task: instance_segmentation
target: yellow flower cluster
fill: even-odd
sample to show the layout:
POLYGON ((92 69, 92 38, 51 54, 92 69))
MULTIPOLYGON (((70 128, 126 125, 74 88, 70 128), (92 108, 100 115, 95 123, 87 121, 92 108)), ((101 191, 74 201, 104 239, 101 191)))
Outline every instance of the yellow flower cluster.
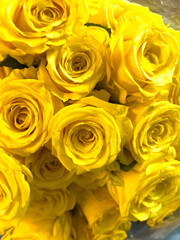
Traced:
POLYGON ((123 0, 14 0, 2 0, 0 11, 0 155, 0 234, 3 240, 121 240, 127 239, 127 232, 131 227, 131 222, 146 221, 149 226, 154 226, 180 207, 180 32, 164 25, 161 15, 150 12, 148 8, 123 0))

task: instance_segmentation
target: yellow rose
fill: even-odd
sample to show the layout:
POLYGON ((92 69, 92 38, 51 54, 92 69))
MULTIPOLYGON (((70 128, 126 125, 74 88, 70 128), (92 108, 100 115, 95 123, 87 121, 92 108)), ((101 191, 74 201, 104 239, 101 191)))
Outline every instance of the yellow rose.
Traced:
MULTIPOLYGON (((170 86, 168 99, 171 103, 175 104, 180 105, 180 57, 178 63, 176 66, 174 77, 174 81, 173 82, 170 86)), ((180 140, 176 147, 176 159, 180 161, 180 140)))
POLYGON ((51 153, 47 148, 43 147, 40 149, 35 153, 26 158, 25 161, 27 165, 30 169, 33 175, 33 184, 39 188, 44 189, 54 189, 65 188, 75 179, 75 175, 71 172, 64 168, 64 167, 57 158, 53 155, 51 153))
MULTIPOLYGON (((174 79, 174 82, 180 82, 180 54, 178 60, 178 61, 175 67, 174 76, 173 75, 174 79)), ((179 41, 179 47, 180 45, 180 30, 179 32, 179 36, 177 38, 179 41)))
POLYGON ((11 71, 12 70, 8 67, 0 67, 0 80, 6 78, 4 77, 8 77, 11 71))
POLYGON ((135 112, 129 112, 129 115, 134 126, 134 130, 132 138, 129 144, 129 148, 135 160, 139 162, 154 160, 160 159, 169 156, 173 158, 176 156, 175 146, 180 142, 180 106, 170 103, 166 101, 160 101, 162 102, 157 102, 148 106, 141 105, 143 107, 137 106, 133 111, 135 112))
POLYGON ((73 209, 76 199, 74 193, 68 189, 64 189, 52 190, 46 189, 42 190, 38 189, 33 186, 31 186, 31 196, 30 201, 25 217, 26 221, 30 222, 37 223, 43 220, 50 219, 54 219, 59 216, 63 215, 66 211, 73 209))
POLYGON ((179 82, 175 82, 171 84, 169 92, 169 101, 174 104, 180 105, 180 80, 179 82))
POLYGON ((28 222, 25 217, 18 226, 14 229, 10 229, 2 238, 2 240, 60 240, 58 239, 65 240, 70 240, 71 226, 71 215, 67 212, 61 216, 54 219, 47 219, 37 223, 29 222, 28 222))
MULTIPOLYGON (((2 79, 9 76, 12 70, 11 68, 3 66, 4 67, 0 67, 0 79, 2 79)), ((2 57, 0 53, 0 62, 2 62, 4 58, 3 59, 3 55, 2 57)))
MULTIPOLYGON (((132 3, 126 0, 87 0, 88 7, 90 8, 89 13, 89 18, 88 22, 92 23, 99 24, 106 27, 111 28, 112 31, 115 31, 117 26, 123 17, 124 19, 128 16, 131 21, 133 20, 132 16, 135 15, 144 20, 150 22, 157 21, 162 23, 162 18, 161 16, 154 13, 150 12, 148 8, 137 4, 136 3, 132 3)), ((131 33, 135 30, 131 27, 126 29, 126 33, 131 33)))
POLYGON ((110 44, 112 53, 111 56, 112 75, 110 80, 103 83, 103 86, 109 90, 112 94, 112 99, 115 101, 119 101, 125 104, 127 95, 132 95, 140 92, 143 97, 150 98, 154 97, 159 90, 159 88, 164 86, 169 83, 172 83, 175 66, 178 60, 179 50, 178 41, 169 29, 161 24, 161 21, 157 26, 156 22, 148 22, 139 15, 131 11, 123 15, 119 20, 116 30, 112 36, 110 44))
POLYGON ((88 222, 89 226, 92 230, 92 234, 94 235, 93 240, 102 240, 100 239, 106 240, 111 239, 116 240, 119 236, 120 238, 121 239, 125 239, 126 235, 125 231, 129 230, 130 226, 126 221, 121 221, 121 217, 119 211, 118 205, 117 204, 111 196, 108 191, 106 187, 99 187, 99 188, 92 190, 84 190, 78 191, 78 197, 77 201, 80 207, 88 222))
MULTIPOLYGON (((171 103, 176 104, 180 106, 180 57, 178 63, 176 66, 174 77, 174 81, 173 82, 170 86, 168 99, 171 103)), ((180 140, 176 147, 176 159, 180 161, 180 140)))
POLYGON ((108 1, 100 0, 86 0, 87 2, 88 7, 89 11, 89 16, 88 23, 100 24, 101 26, 108 27, 106 15, 106 2, 108 1))
POLYGON ((116 226, 117 225, 119 225, 120 215, 118 210, 118 206, 117 204, 108 192, 106 187, 99 187, 99 188, 92 190, 86 190, 78 191, 77 197, 78 197, 77 201, 81 209, 87 220, 89 225, 92 229, 93 234, 102 234, 109 231, 113 230, 116 226))
POLYGON ((109 103, 92 96, 91 97, 83 98, 78 102, 63 108, 55 114, 50 123, 49 127, 52 138, 52 152, 69 171, 74 171, 78 174, 80 174, 91 170, 100 168, 109 164, 115 160, 124 143, 132 130, 131 122, 126 116, 128 108, 124 106, 109 103))
POLYGON ((73 209, 72 220, 72 228, 71 235, 73 240, 92 240, 92 233, 91 229, 88 224, 87 221, 80 208, 76 206, 74 210, 73 209))
POLYGON ((13 69, 10 74, 9 77, 13 79, 13 78, 16 79, 37 79, 37 68, 33 67, 35 66, 29 66, 31 67, 20 69, 13 69))
POLYGON ((72 1, 74 0, 50 0, 42 1, 33 0, 9 1, 4 0, 1 2, 0 17, 0 27, 1 37, 5 42, 9 42, 13 47, 10 49, 17 49, 17 52, 21 51, 24 56, 26 53, 33 54, 39 54, 44 52, 52 45, 57 45, 64 44, 68 36, 73 34, 74 30, 82 25, 87 22, 88 14, 86 4, 84 0, 72 1))
POLYGON ((29 54, 27 54, 23 51, 19 49, 17 49, 11 44, 13 43, 3 41, 0 37, 0 44, 1 54, 3 55, 3 59, 5 59, 7 56, 8 55, 11 57, 16 59, 19 63, 24 64, 27 66, 37 65, 38 56, 35 55, 33 56, 29 54))
MULTIPOLYGON (((10 67, 7 67, 4 66, 0 67, 0 80, 4 78, 9 76, 12 70, 10 67)), ((4 57, 1 51, 0 56, 0 65, 3 60, 4 60, 5 56, 4 57)), ((1 44, 0 46, 1 48, 1 44)))
POLYGON ((121 174, 124 181, 124 186, 115 186, 108 184, 109 191, 113 197, 119 205, 120 213, 122 217, 131 221, 143 221, 147 220, 148 225, 152 226, 160 222, 167 216, 173 213, 180 205, 180 162, 173 160, 161 160, 156 162, 147 164, 144 170, 139 172, 132 170, 128 171, 130 172, 121 171, 121 174))
MULTIPOLYGON (((9 228, 17 226, 22 219, 26 211, 29 202, 30 188, 28 183, 25 178, 25 176, 23 173, 23 168, 21 168, 21 166, 16 163, 15 159, 14 159, 1 150, 0 151, 0 197, 1 195, 0 202, 0 235, 3 235, 9 228)), ((27 174, 31 175, 30 173, 27 174)), ((26 171, 27 173, 27 168, 26 171)))
POLYGON ((180 105, 180 56, 179 59, 178 64, 177 62, 175 69, 174 74, 173 78, 174 76, 173 83, 168 85, 171 85, 167 87, 169 87, 169 94, 168 99, 171 103, 175 104, 180 105))
POLYGON ((98 235, 96 235, 91 239, 94 240, 123 240, 127 239, 127 234, 125 230, 124 232, 124 230, 120 228, 121 229, 114 229, 114 230, 107 233, 102 234, 98 235))
POLYGON ((72 235, 74 240, 122 240, 126 239, 127 236, 126 231, 128 231, 130 228, 130 223, 128 222, 124 224, 123 223, 119 229, 113 229, 112 231, 101 234, 94 235, 92 234, 92 230, 88 224, 88 223, 80 208, 78 207, 75 208, 75 213, 73 214, 72 221, 72 235))
POLYGON ((1 135, 0 146, 7 151, 21 156, 26 156, 31 154, 38 150, 49 138, 47 129, 50 120, 53 114, 53 106, 50 94, 45 88, 43 84, 39 81, 34 79, 15 79, 7 78, 0 82, 0 131, 1 135))
POLYGON ((120 229, 116 230, 114 230, 111 232, 105 234, 97 235, 93 238, 91 239, 94 240, 123 240, 127 239, 127 235, 125 231, 120 229))
POLYGON ((88 27, 76 36, 69 38, 66 43, 62 46, 47 51, 47 65, 45 59, 42 59, 39 69, 39 74, 38 78, 43 81, 44 81, 46 85, 50 92, 64 101, 66 101, 70 99, 75 100, 85 96, 89 94, 93 90, 97 83, 101 81, 106 77, 108 69, 108 63, 107 59, 108 55, 108 45, 107 47, 108 39, 108 33, 103 29, 95 27, 88 27))
POLYGON ((138 23, 142 22, 142 24, 145 22, 164 25, 163 24, 162 16, 161 16, 152 12, 146 7, 140 5, 136 3, 134 3, 124 0, 107 0, 106 5, 106 15, 108 26, 111 27, 112 31, 116 31, 117 28, 119 28, 119 23, 121 24, 123 23, 122 29, 121 29, 126 36, 126 37, 131 36, 134 31, 137 31, 137 29, 134 25, 135 28, 129 27, 129 24, 132 24, 133 20, 138 21, 138 23))
POLYGON ((92 172, 93 171, 86 172, 82 174, 78 175, 76 175, 76 177, 74 181, 77 185, 83 188, 87 189, 91 189, 104 186, 107 182, 109 178, 108 172, 104 169, 98 169, 98 171, 92 172))

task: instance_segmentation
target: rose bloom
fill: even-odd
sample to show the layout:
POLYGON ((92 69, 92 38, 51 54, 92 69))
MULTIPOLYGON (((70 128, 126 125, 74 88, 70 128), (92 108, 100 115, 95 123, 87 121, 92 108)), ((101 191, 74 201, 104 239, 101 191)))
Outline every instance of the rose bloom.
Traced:
POLYGON ((132 130, 132 126, 130 120, 126 117, 127 111, 127 107, 106 102, 95 97, 91 96, 92 97, 83 98, 78 102, 63 108, 53 116, 49 127, 52 138, 52 152, 69 171, 74 171, 78 174, 80 174, 90 170, 100 168, 113 162, 116 158, 125 140, 132 130), (126 131, 123 131, 125 127, 126 131))
POLYGON ((39 55, 34 55, 34 56, 30 54, 25 53, 23 50, 19 49, 18 49, 9 42, 3 41, 0 37, 0 44, 1 54, 3 55, 3 59, 5 59, 7 56, 8 55, 13 58, 17 60, 19 63, 24 64, 27 66, 37 65, 39 60, 39 55))
POLYGON ((33 224, 40 222, 43 220, 50 219, 54 219, 59 216, 63 215, 66 211, 73 209, 74 205, 75 205, 76 199, 73 191, 71 191, 68 189, 60 189, 56 190, 44 189, 38 189, 32 185, 31 188, 31 192, 30 201, 25 217, 26 221, 31 222, 33 222, 33 224))
POLYGON ((17 226, 22 219, 25 213, 28 206, 29 201, 30 189, 28 182, 26 181, 24 173, 29 175, 31 179, 31 174, 25 167, 21 168, 21 166, 16 163, 15 159, 14 159, 1 150, 0 151, 0 197, 1 195, 0 202, 0 210, 1 208, 0 217, 0 235, 3 235, 9 228, 17 226))
POLYGON ((138 105, 133 109, 129 112, 129 116, 134 126, 134 130, 132 138, 128 144, 128 147, 136 161, 141 163, 145 161, 161 159, 167 156, 174 158, 176 155, 175 147, 180 141, 180 106, 171 103, 167 101, 163 101, 145 106, 142 103, 142 106, 138 105))
POLYGON ((67 212, 61 216, 54 219, 48 219, 38 222, 34 223, 32 222, 28 222, 25 217, 18 226, 14 229, 10 229, 2 238, 2 240, 60 240, 58 239, 64 240, 68 240, 70 239, 71 227, 71 217, 70 213, 67 212))
POLYGON ((21 156, 27 156, 36 151, 49 139, 47 130, 49 122, 53 114, 53 106, 50 94, 45 88, 43 84, 37 80, 33 79, 15 79, 7 78, 0 82, 0 129, 1 135, 0 146, 7 151, 21 156))
MULTIPOLYGON (((8 67, 2 66, 4 67, 0 67, 0 79, 2 79, 9 76, 12 70, 10 67, 8 67)), ((4 57, 0 54, 0 62, 3 61, 4 57)))
POLYGON ((169 87, 169 92, 168 99, 171 103, 175 104, 180 105, 180 56, 178 62, 176 65, 173 77, 173 83, 168 85, 167 87, 169 87))
POLYGON ((86 172, 82 174, 76 175, 74 182, 75 183, 79 186, 85 189, 95 189, 95 188, 104 186, 107 182, 109 178, 109 176, 108 171, 107 171, 104 169, 100 169, 95 172, 92 171, 86 172))
POLYGON ((159 89, 156 87, 162 87, 168 83, 172 83, 175 66, 178 60, 179 51, 179 47, 177 39, 173 31, 164 26, 161 20, 158 16, 154 16, 147 13, 147 18, 144 10, 140 8, 138 12, 131 9, 124 11, 119 6, 119 10, 113 13, 117 18, 114 23, 114 31, 111 37, 110 45, 111 47, 111 79, 108 81, 103 83, 103 87, 108 89, 112 95, 112 100, 115 101, 125 103, 127 95, 132 95, 140 92, 143 97, 150 98, 154 97, 157 93, 159 89))
POLYGON ((87 222, 87 221, 80 208, 76 206, 72 215, 72 226, 71 235, 73 240, 92 240, 92 231, 87 222))
MULTIPOLYGON (((128 15, 132 17, 134 14, 139 17, 143 19, 145 21, 152 22, 155 20, 162 23, 162 17, 152 12, 150 12, 148 8, 135 3, 130 2, 125 0, 87 0, 88 7, 90 8, 89 11, 89 18, 88 22, 97 24, 101 24, 101 25, 111 29, 112 32, 115 31, 118 24, 121 18, 128 15)), ((132 32, 134 28, 126 28, 126 33, 132 32)))
MULTIPOLYGON (((172 84, 170 85, 169 90, 168 100, 172 103, 175 104, 180 105, 180 59, 179 57, 179 61, 176 67, 175 73, 174 76, 174 80, 172 84)), ((176 147, 176 153, 177 151, 176 159, 180 161, 180 140, 176 147)))
POLYGON ((104 29, 95 27, 87 27, 81 32, 76 36, 69 38, 66 43, 62 46, 47 51, 47 64, 45 60, 46 59, 42 59, 39 69, 38 79, 44 81, 46 85, 50 92, 64 101, 71 99, 76 100, 89 94, 93 90, 97 83, 101 81, 109 75, 108 69, 108 33, 104 29))
POLYGON ((83 213, 87 220, 88 224, 92 230, 92 233, 94 237, 91 239, 96 240, 103 240, 114 239, 112 240, 118 239, 123 240, 127 237, 126 233, 129 229, 130 228, 130 224, 126 221, 121 220, 121 218, 119 210, 118 205, 114 200, 107 190, 106 186, 102 187, 100 187, 96 189, 90 190, 85 190, 85 189, 78 191, 78 194, 77 201, 83 213))
POLYGON ((33 67, 35 66, 29 66, 31 67, 21 69, 17 69, 17 68, 12 70, 9 76, 10 78, 15 79, 37 79, 37 68, 33 67))
POLYGON ((46 148, 47 147, 41 147, 36 153, 32 154, 28 157, 25 160, 26 165, 28 166, 31 171, 33 175, 33 183, 37 188, 44 189, 54 190, 56 189, 65 188, 71 183, 72 183, 75 178, 75 174, 71 172, 66 169, 54 155, 52 155, 51 151, 46 148))
MULTIPOLYGON (((169 91, 168 100, 172 103, 178 105, 180 105, 180 59, 179 57, 179 61, 177 65, 176 66, 174 77, 174 81, 173 82, 169 87, 169 91)), ((180 140, 176 147, 176 151, 177 155, 176 154, 176 159, 180 161, 180 140)))
POLYGON ((133 169, 127 172, 121 170, 121 174, 124 182, 123 186, 115 186, 108 183, 108 187, 109 191, 113 197, 119 205, 120 213, 123 218, 127 218, 131 221, 147 221, 148 225, 152 226, 162 221, 166 217, 174 212, 180 205, 180 162, 175 160, 161 160, 146 164, 145 168, 139 172, 133 169))
POLYGON ((127 239, 127 235, 125 231, 120 229, 116 230, 111 231, 113 232, 104 233, 106 234, 97 235, 92 239, 94 240, 123 240, 127 239))
POLYGON ((44 52, 52 45, 58 45, 63 44, 66 40, 67 36, 72 35, 75 29, 86 23, 88 15, 86 4, 84 0, 73 1, 71 0, 64 0, 56 1, 58 0, 42 1, 33 0, 9 1, 4 0, 1 2, 0 17, 0 26, 1 38, 10 45, 11 50, 17 49, 17 51, 21 51, 25 53, 34 54, 39 54, 44 52))
POLYGON ((169 95, 169 101, 174 104, 180 105, 180 81, 178 82, 171 83, 173 84, 170 86, 169 95))
POLYGON ((11 68, 7 67, 0 67, 0 79, 5 79, 3 78, 8 77, 11 71, 11 68))
MULTIPOLYGON (((2 79, 9 76, 12 70, 12 68, 3 66, 4 67, 0 67, 0 79, 2 79)), ((2 53, 1 51, 0 56, 0 64, 4 59, 5 57, 2 53)), ((0 43, 0 49, 1 47, 1 41, 0 43)))
POLYGON ((127 236, 126 231, 128 231, 130 228, 130 223, 126 223, 121 225, 120 229, 114 229, 111 231, 101 234, 93 235, 92 232, 91 228, 89 226, 87 221, 85 217, 79 208, 76 208, 75 214, 73 214, 72 221, 72 235, 74 240, 122 240, 126 239, 127 236))

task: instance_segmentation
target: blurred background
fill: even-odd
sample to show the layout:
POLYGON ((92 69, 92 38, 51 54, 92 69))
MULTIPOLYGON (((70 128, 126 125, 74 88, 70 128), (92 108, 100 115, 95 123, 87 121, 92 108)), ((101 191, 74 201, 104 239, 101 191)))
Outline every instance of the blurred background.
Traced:
POLYGON ((144 6, 148 6, 151 11, 158 13, 163 16, 164 22, 166 24, 170 24, 170 28, 171 27, 177 30, 180 30, 180 0, 128 0, 131 2, 135 2, 144 6))

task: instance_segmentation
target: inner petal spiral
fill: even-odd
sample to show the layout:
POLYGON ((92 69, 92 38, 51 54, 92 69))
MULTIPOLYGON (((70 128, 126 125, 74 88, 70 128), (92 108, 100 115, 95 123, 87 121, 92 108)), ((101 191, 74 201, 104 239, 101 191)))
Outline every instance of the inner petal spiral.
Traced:
POLYGON ((13 123, 14 127, 19 130, 25 130, 29 128, 30 124, 29 114, 30 114, 28 109, 26 107, 22 106, 23 107, 16 105, 15 105, 11 107, 10 111, 9 115, 10 113, 10 118, 13 123))
POLYGON ((63 14, 63 12, 64 12, 62 8, 60 9, 48 7, 45 7, 45 8, 38 12, 38 19, 43 22, 52 22, 61 18, 63 14))

